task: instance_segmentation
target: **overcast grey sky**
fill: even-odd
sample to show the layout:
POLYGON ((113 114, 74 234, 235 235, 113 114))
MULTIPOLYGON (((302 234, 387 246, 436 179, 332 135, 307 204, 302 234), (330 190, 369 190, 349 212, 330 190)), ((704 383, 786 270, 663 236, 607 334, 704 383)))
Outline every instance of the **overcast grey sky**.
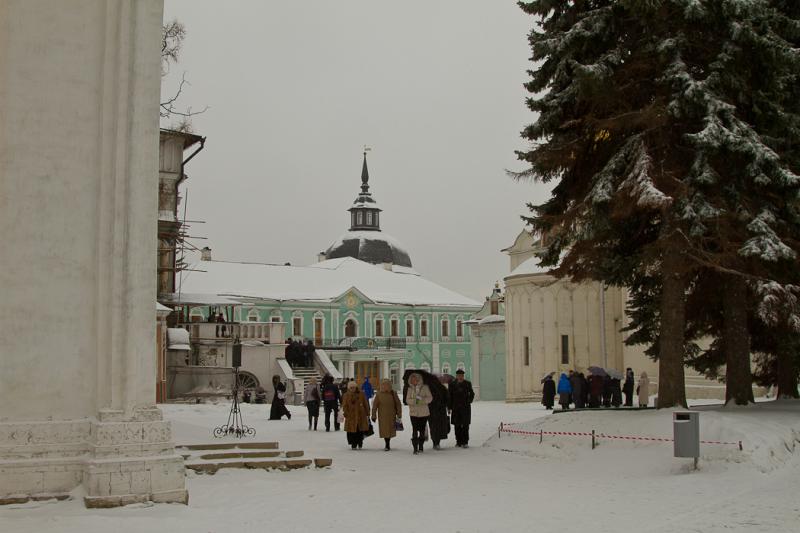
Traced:
POLYGON ((193 233, 206 236, 216 259, 309 264, 349 227, 348 209, 359 189, 363 144, 373 147, 368 157, 371 190, 383 209, 381 228, 404 244, 415 266, 426 278, 480 301, 508 271, 508 258, 498 250, 511 244, 521 228, 526 201, 540 201, 546 193, 542 186, 511 181, 504 169, 521 169, 513 150, 526 147, 518 132, 534 118, 524 105, 529 51, 526 36, 533 22, 511 0, 408 0, 400 2, 373 0, 313 1, 234 1, 166 0, 165 19, 178 18, 188 29, 180 60, 165 82, 164 93, 169 93, 184 70, 189 81, 180 104, 210 110, 192 119, 195 132, 208 138, 205 150, 188 165, 188 218, 208 222, 192 228, 193 233))

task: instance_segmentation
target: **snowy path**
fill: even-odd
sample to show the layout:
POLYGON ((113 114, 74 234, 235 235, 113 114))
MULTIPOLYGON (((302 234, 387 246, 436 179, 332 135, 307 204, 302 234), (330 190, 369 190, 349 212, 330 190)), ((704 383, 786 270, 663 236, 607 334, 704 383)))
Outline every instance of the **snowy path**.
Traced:
MULTIPOLYGON (((292 407, 293 420, 266 422, 267 406, 245 406, 245 421, 256 426, 259 440, 279 440, 282 449, 304 449, 309 457, 334 457, 333 469, 284 472, 223 471, 213 476, 189 474, 190 506, 175 505, 135 506, 114 510, 85 510, 81 502, 41 503, 0 509, 0 533, 80 532, 84 533, 158 531, 187 532, 350 530, 476 532, 506 531, 658 531, 761 531, 800 532, 799 457, 793 456, 779 468, 764 474, 748 464, 716 462, 693 473, 671 457, 671 445, 626 446, 606 445, 593 452, 582 442, 566 445, 555 441, 535 450, 548 450, 564 457, 505 452, 504 446, 531 444, 520 437, 505 436, 482 447, 481 443, 497 435, 497 422, 524 422, 546 414, 539 405, 481 402, 474 405, 471 449, 452 449, 452 438, 443 451, 426 450, 422 456, 412 456, 408 430, 392 442, 396 450, 383 453, 381 439, 368 438, 363 451, 348 450, 343 433, 307 432, 304 408, 292 407)), ((209 442, 209 427, 224 421, 228 406, 167 405, 163 410, 175 423, 176 443, 209 442)))

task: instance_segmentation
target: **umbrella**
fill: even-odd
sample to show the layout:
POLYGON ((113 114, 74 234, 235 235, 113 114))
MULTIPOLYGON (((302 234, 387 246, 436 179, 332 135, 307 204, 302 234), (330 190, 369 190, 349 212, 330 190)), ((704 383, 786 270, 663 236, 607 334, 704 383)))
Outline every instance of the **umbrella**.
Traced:
POLYGON ((435 400, 440 399, 438 400, 446 401, 447 395, 447 389, 437 377, 437 376, 425 370, 411 369, 406 369, 403 376, 404 387, 403 388, 403 400, 405 402, 406 392, 409 385, 408 380, 412 373, 416 373, 422 376, 423 383, 428 385, 435 400))
POLYGON ((623 377, 621 373, 615 369, 606 369, 606 374, 613 379, 622 379, 622 376, 623 377))
POLYGON ((438 373, 440 374, 434 374, 434 375, 440 382, 441 383, 445 385, 449 384, 451 382, 455 381, 455 377, 450 374, 442 373, 438 373))
POLYGON ((587 370, 590 374, 602 377, 608 375, 606 371, 603 368, 595 366, 591 366, 587 368, 587 370))
POLYGON ((544 383, 548 377, 552 377, 555 373, 556 372, 548 372, 547 374, 546 372, 541 380, 541 383, 544 383))

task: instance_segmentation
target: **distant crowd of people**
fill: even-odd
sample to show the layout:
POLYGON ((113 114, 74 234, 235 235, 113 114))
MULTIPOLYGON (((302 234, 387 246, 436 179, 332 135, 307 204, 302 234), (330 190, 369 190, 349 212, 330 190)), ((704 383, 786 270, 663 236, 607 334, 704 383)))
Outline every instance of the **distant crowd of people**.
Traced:
POLYGON ((546 409, 554 409, 556 395, 558 395, 558 402, 564 410, 569 409, 572 404, 575 408, 626 407, 633 407, 634 398, 636 394, 639 407, 647 407, 649 402, 649 380, 646 372, 642 372, 639 378, 638 386, 635 386, 635 377, 632 368, 627 368, 623 383, 618 374, 613 375, 599 369, 589 374, 588 378, 581 372, 570 371, 561 374, 557 383, 553 378, 554 373, 547 374, 542 381, 542 403, 546 409), (623 393, 625 398, 623 403, 623 393))
MULTIPOLYGON (((430 439, 434 449, 440 449, 442 441, 448 438, 451 424, 454 428, 456 447, 468 448, 471 417, 471 405, 475 397, 471 382, 466 380, 464 370, 458 370, 455 377, 447 375, 439 376, 423 371, 409 371, 405 377, 402 402, 390 379, 382 379, 376 393, 368 376, 360 386, 354 380, 343 380, 338 386, 331 375, 325 375, 319 384, 313 376, 306 385, 303 395, 308 414, 308 430, 317 431, 321 406, 324 410, 325 431, 339 431, 343 427, 348 443, 353 450, 362 449, 365 438, 375 434, 374 423, 378 424, 378 434, 385 442, 384 451, 391 451, 391 440, 397 436, 397 432, 405 429, 402 422, 403 404, 408 407, 411 423, 411 440, 414 454, 423 453, 426 442, 430 439)), ((285 404, 286 387, 277 375, 273 377, 274 393, 269 420, 278 420, 285 416, 291 420, 291 414, 285 404)))
POLYGON ((308 339, 305 343, 291 338, 286 338, 285 356, 286 360, 292 368, 301 367, 312 367, 314 355, 316 348, 312 340, 308 339))

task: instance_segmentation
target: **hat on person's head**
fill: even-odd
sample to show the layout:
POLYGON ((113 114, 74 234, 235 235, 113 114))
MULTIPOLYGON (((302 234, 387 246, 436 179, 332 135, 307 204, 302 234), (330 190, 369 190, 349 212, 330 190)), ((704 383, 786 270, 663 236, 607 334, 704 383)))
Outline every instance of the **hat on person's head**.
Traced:
POLYGON ((458 369, 456 372, 456 374, 465 374, 465 371, 462 369, 458 369))

